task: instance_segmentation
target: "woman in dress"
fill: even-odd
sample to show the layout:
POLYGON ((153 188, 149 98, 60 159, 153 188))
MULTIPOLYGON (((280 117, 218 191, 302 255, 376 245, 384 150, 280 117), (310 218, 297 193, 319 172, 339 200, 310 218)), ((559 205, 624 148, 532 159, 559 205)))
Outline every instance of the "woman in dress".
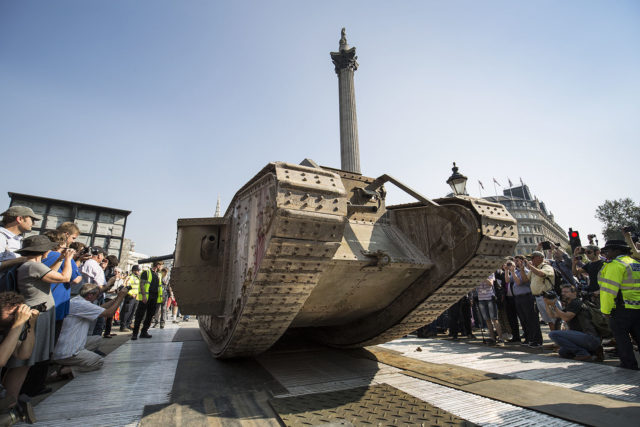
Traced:
MULTIPOLYGON (((40 261, 57 245, 44 235, 34 235, 24 239, 22 247, 17 253, 21 255, 24 262, 17 270, 17 290, 25 299, 25 304, 41 312, 35 325, 27 326, 35 329, 35 343, 30 359, 22 360, 12 357, 7 364, 8 369, 3 379, 3 384, 8 394, 16 398, 19 396, 20 390, 30 367, 39 362, 48 360, 54 348, 55 326, 55 305, 51 290, 51 283, 64 283, 70 281, 72 268, 70 262, 65 262, 62 272, 52 270, 40 261)), ((72 249, 65 249, 62 253, 61 258, 72 260, 74 252, 72 249)))

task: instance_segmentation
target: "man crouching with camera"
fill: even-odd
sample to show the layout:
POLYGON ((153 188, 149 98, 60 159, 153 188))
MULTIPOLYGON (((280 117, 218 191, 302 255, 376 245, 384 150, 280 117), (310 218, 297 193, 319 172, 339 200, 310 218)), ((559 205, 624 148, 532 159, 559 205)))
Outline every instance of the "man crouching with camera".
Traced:
POLYGON ((554 330, 549 333, 549 338, 560 347, 558 352, 561 357, 583 361, 595 359, 602 362, 604 356, 600 338, 592 321, 590 312, 583 306, 583 302, 578 296, 574 285, 566 284, 562 286, 561 297, 564 309, 558 309, 556 305, 557 296, 554 291, 548 291, 543 293, 546 310, 550 317, 559 318, 567 323, 569 330, 554 330))

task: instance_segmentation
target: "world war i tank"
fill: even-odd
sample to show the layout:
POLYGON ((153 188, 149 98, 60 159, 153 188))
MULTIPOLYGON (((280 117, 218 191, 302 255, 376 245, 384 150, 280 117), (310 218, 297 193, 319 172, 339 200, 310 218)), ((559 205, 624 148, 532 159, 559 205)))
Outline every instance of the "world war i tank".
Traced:
POLYGON ((494 271, 513 250, 517 241, 516 222, 502 205, 466 196, 459 196, 430 200, 387 174, 373 179, 360 173, 353 79, 353 73, 357 67, 355 48, 349 48, 343 32, 339 51, 331 54, 339 80, 342 169, 322 167, 307 159, 301 164, 278 162, 269 163, 236 193, 222 217, 179 219, 174 264, 171 274, 171 284, 182 312, 197 315, 201 332, 213 355, 222 358, 256 355, 270 349, 284 334, 294 340, 297 335, 332 347, 346 348, 373 345, 401 337, 431 322, 494 271), (413 203, 387 207, 385 185, 393 184, 417 200, 413 203))

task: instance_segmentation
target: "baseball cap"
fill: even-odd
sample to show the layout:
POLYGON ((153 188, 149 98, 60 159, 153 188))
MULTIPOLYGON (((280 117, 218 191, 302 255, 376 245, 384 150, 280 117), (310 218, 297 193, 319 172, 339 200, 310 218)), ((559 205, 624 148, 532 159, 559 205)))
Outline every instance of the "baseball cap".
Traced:
POLYGON ((10 206, 6 211, 1 214, 2 216, 23 217, 27 216, 39 221, 42 220, 42 216, 35 214, 31 208, 23 206, 10 206))
POLYGON ((530 255, 531 257, 538 256, 543 257, 544 259, 544 254, 540 251, 533 251, 530 255))

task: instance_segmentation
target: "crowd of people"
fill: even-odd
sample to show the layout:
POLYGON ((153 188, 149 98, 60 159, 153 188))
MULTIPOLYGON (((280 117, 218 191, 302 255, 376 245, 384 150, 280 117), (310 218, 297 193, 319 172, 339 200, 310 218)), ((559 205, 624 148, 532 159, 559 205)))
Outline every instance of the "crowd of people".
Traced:
POLYGON ((603 343, 610 347, 612 352, 620 358, 620 367, 637 370, 638 366, 634 350, 640 342, 640 243, 626 230, 623 240, 610 240, 601 248, 595 245, 579 246, 570 254, 558 244, 543 241, 531 255, 508 257, 501 267, 455 304, 435 322, 419 332, 422 337, 448 330, 450 338, 457 340, 460 334, 475 339, 474 330, 487 331, 488 336, 482 340, 490 345, 518 344, 541 351, 544 343, 541 325, 548 325, 550 342, 545 345, 556 350, 561 357, 587 361, 603 361, 605 357, 603 343))
POLYGON ((117 256, 107 254, 102 247, 88 247, 77 241, 80 231, 74 222, 66 222, 44 234, 24 236, 30 232, 35 222, 43 219, 27 206, 12 206, 2 214, 2 225, 0 229, 0 367, 3 371, 0 386, 0 425, 11 425, 19 421, 34 422, 35 418, 30 401, 32 397, 51 392, 50 382, 74 378, 75 374, 101 369, 105 354, 98 349, 102 340, 113 338, 112 327, 118 325, 120 332, 129 333, 132 340, 153 338, 148 329, 158 326, 163 329, 166 321, 178 322, 178 307, 169 284, 168 271, 161 262, 153 262, 151 269, 142 270, 136 264, 128 273, 119 268, 117 256))

